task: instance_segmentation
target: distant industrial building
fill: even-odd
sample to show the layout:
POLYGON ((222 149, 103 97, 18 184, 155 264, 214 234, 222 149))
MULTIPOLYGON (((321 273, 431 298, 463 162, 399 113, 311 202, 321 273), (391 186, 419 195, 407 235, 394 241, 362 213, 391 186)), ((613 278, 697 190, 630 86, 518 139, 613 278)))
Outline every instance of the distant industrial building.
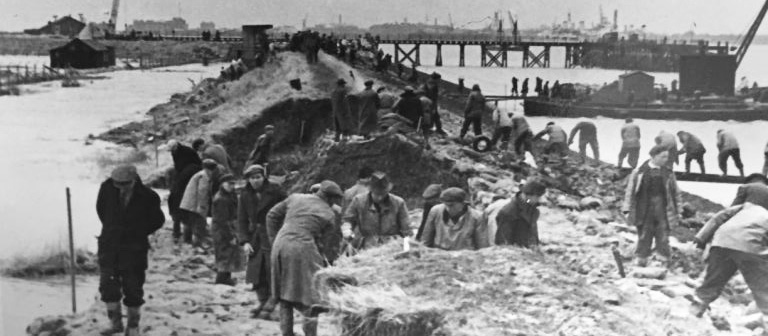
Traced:
POLYGON ((53 21, 49 21, 46 25, 38 29, 30 29, 24 30, 24 33, 32 35, 61 35, 70 37, 74 37, 78 35, 86 25, 86 24, 69 16, 65 16, 53 21))
POLYGON ((168 21, 139 20, 134 20, 132 24, 127 27, 127 30, 131 31, 131 30, 139 32, 151 33, 170 34, 175 31, 185 31, 189 29, 188 25, 183 18, 175 17, 168 21))
POLYGON ((92 40, 83 40, 76 38, 65 45, 50 50, 50 63, 52 68, 64 68, 71 67, 79 69, 95 68, 106 67, 115 65, 115 48, 111 46, 107 46, 92 40))
POLYGON ((203 31, 212 31, 216 30, 216 26, 214 22, 208 22, 204 21, 200 23, 200 30, 203 31))

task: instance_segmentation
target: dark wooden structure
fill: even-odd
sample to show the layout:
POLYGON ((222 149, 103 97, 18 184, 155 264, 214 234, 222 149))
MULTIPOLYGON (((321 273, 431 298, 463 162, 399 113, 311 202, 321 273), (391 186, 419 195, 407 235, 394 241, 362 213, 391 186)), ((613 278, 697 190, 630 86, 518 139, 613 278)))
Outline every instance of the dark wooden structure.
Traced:
POLYGON ((262 65, 266 58, 263 56, 268 53, 270 40, 266 30, 273 28, 273 25, 243 25, 242 28, 242 61, 250 68, 256 67, 262 65))
POLYGON ((52 22, 48 22, 45 26, 38 29, 30 29, 24 30, 24 33, 32 35, 63 35, 71 38, 77 36, 86 26, 86 24, 69 16, 65 16, 52 22))
POLYGON ((79 69, 95 68, 106 67, 115 65, 115 51, 114 47, 104 45, 98 42, 91 40, 83 40, 76 38, 65 45, 50 50, 50 63, 52 68, 64 68, 71 67, 79 69))
POLYGON ((681 56, 680 65, 680 91, 685 95, 691 95, 698 90, 704 94, 713 93, 728 96, 733 96, 735 92, 735 87, 737 63, 737 55, 720 55, 704 54, 702 55, 691 55, 681 56))
POLYGON ((620 93, 626 95, 633 93, 635 101, 646 101, 653 100, 654 96, 654 77, 641 71, 633 71, 619 76, 618 84, 620 93))

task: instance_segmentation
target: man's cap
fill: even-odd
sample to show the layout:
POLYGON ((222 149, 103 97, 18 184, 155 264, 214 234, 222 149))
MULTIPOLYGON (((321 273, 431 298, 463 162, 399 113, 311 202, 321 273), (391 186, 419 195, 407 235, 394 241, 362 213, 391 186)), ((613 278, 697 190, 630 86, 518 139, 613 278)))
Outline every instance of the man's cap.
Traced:
POLYGON ((208 158, 207 158, 202 161, 202 165, 204 169, 214 169, 216 168, 218 164, 215 160, 208 158))
POLYGON ((269 124, 271 125, 266 125, 264 128, 265 131, 272 130, 276 129, 275 128, 274 125, 269 124))
POLYGON ((411 86, 405 86, 404 89, 405 92, 414 92, 414 88, 411 86))
POLYGON ((233 182, 236 180, 234 176, 235 175, 229 174, 231 173, 226 173, 220 177, 219 182, 223 184, 223 183, 228 182, 233 182))
POLYGON ((423 199, 429 199, 436 198, 440 196, 443 189, 442 184, 430 184, 424 191, 422 195, 423 199))
POLYGON ((374 83, 373 80, 366 80, 364 83, 365 86, 368 87, 373 86, 374 83))
POLYGON ((650 156, 653 157, 663 152, 668 151, 668 150, 665 146, 659 145, 655 145, 649 152, 650 156))
POLYGON ((337 85, 342 85, 346 84, 346 82, 343 78, 339 78, 337 81, 337 85))
POLYGON ((358 172, 358 179, 370 178, 374 172, 373 169, 367 166, 363 166, 358 172))
POLYGON ((345 195, 338 184, 329 180, 325 180, 320 183, 320 191, 325 195, 329 197, 337 197, 341 198, 345 195))
POLYGON ((112 170, 110 177, 113 181, 118 182, 129 182, 134 180, 138 177, 137 171, 135 166, 131 165, 121 165, 112 170))
POLYGON ((205 140, 201 138, 198 138, 192 142, 192 145, 193 149, 198 150, 200 146, 202 146, 205 142, 205 140))
POLYGON ((744 181, 744 184, 746 184, 754 182, 760 182, 764 184, 768 185, 768 177, 760 173, 753 173, 746 177, 744 181))
POLYGON ((311 193, 315 193, 320 190, 321 186, 321 184, 319 183, 317 183, 310 186, 309 191, 311 193))
POLYGON ((480 91, 480 86, 478 84, 474 84, 472 87, 472 91, 480 91))
POLYGON ((265 175, 265 170, 263 166, 256 164, 255 164, 246 168, 246 169, 243 174, 245 178, 249 178, 253 175, 258 174, 265 175))
POLYGON ((521 191, 527 195, 536 196, 543 196, 546 191, 546 186, 538 180, 530 180, 525 183, 521 189, 521 191))
POLYGON ((430 78, 437 79, 441 79, 441 75, 439 73, 435 72, 433 72, 430 76, 432 77, 430 78))
POLYGON ((455 187, 451 187, 443 191, 440 195, 440 202, 454 202, 463 203, 467 202, 467 193, 463 189, 455 187))
POLYGON ((386 173, 380 171, 376 171, 371 176, 371 180, 369 186, 370 189, 380 191, 388 191, 392 189, 392 184, 389 179, 386 173))

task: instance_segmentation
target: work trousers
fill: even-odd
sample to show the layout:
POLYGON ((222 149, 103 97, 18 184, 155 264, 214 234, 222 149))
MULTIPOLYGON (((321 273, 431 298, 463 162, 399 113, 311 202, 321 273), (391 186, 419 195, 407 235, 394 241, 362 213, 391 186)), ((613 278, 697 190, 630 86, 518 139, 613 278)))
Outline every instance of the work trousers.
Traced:
POLYGON ((628 156, 628 163, 632 169, 637 167, 639 157, 640 147, 632 147, 622 146, 619 155, 619 161, 618 166, 621 167, 625 158, 628 156))
POLYGON ((707 260, 707 266, 704 280, 700 287, 696 289, 696 295, 703 303, 708 304, 718 298, 728 281, 735 275, 736 271, 740 271, 744 279, 753 295, 757 306, 762 312, 764 316, 768 316, 768 257, 758 255, 721 247, 713 246, 710 250, 709 256, 707 260))
POLYGON ((293 313, 294 309, 298 310, 303 316, 303 329, 305 336, 316 336, 317 332, 319 311, 306 306, 300 303, 280 300, 279 304, 280 314, 280 327, 282 336, 294 336, 293 327, 293 313))
POLYGON ((585 140, 580 139, 579 144, 579 150, 580 154, 582 157, 586 157, 586 151, 587 145, 589 145, 593 153, 594 158, 595 160, 599 160, 600 159, 598 142, 596 138, 592 139, 583 139, 585 140))
POLYGON ((737 168, 743 173, 743 166, 740 155, 740 148, 734 148, 722 151, 718 155, 718 163, 721 170, 723 174, 727 174, 727 161, 729 157, 732 157, 737 168))
POLYGON ((523 155, 527 152, 532 152, 532 147, 533 149, 532 142, 533 136, 532 131, 528 130, 520 134, 519 134, 515 140, 514 144, 514 148, 517 155, 523 155))
POLYGON ((512 129, 511 125, 507 127, 497 127, 494 132, 493 137, 491 141, 491 146, 496 146, 497 142, 500 140, 505 144, 505 148, 506 148, 506 144, 510 140, 510 136, 512 129))
POLYGON ((192 242, 194 236, 195 244, 199 245, 204 243, 210 245, 210 237, 208 233, 207 224, 205 217, 193 212, 187 212, 184 216, 185 221, 184 224, 184 242, 192 242))
POLYGON ((651 247, 654 240, 656 251, 659 255, 669 258, 671 253, 669 242, 669 232, 670 230, 666 215, 666 211, 662 197, 653 197, 649 202, 648 208, 645 213, 643 218, 637 228, 638 238, 636 250, 635 254, 641 258, 646 258, 650 256, 652 251, 651 247))
POLYGON ((461 128, 460 135, 463 138, 469 130, 470 125, 472 125, 474 135, 479 137, 482 133, 481 125, 482 117, 478 116, 476 117, 465 117, 464 121, 461 128))
POLYGON ((442 124, 437 106, 437 102, 436 101, 433 105, 432 110, 432 119, 435 130, 438 134, 442 134, 446 132, 442 129, 442 124))
POLYGON ((562 157, 566 152, 567 148, 566 144, 562 142, 549 142, 544 149, 544 154, 553 154, 558 155, 562 157))
POLYGON ((704 152, 694 153, 690 153, 686 152, 685 163, 685 169, 688 174, 690 171, 690 166, 692 161, 697 161, 700 167, 701 173, 705 175, 704 156, 704 152))
POLYGON ((122 298, 124 306, 131 307, 138 307, 144 304, 143 295, 143 285, 145 281, 145 272, 143 269, 139 270, 119 270, 111 268, 100 268, 100 275, 99 290, 102 302, 119 302, 122 298))

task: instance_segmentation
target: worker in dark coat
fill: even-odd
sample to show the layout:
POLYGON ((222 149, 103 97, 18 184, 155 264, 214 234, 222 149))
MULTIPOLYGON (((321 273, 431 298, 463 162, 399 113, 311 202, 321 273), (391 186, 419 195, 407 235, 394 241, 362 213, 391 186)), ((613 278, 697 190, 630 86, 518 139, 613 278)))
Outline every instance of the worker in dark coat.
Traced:
POLYGON ((495 239, 495 245, 515 245, 528 248, 540 245, 537 222, 540 214, 537 208, 540 198, 546 193, 546 188, 540 181, 532 180, 526 183, 510 202, 499 210, 496 218, 497 228, 495 239))
POLYGON ((242 271, 244 263, 242 250, 237 242, 237 204, 238 202, 234 187, 235 179, 233 175, 227 173, 220 178, 220 187, 213 199, 212 208, 212 219, 211 232, 214 249, 216 273, 217 272, 215 283, 234 286, 235 282, 230 273, 242 271))
POLYGON ((486 105, 486 100, 481 91, 479 85, 475 84, 472 89, 467 99, 464 110, 464 118, 465 118, 460 131, 460 138, 463 138, 469 130, 470 125, 472 125, 474 135, 479 137, 482 133, 482 117, 488 108, 486 105))
POLYGON ((679 188, 677 184, 674 172, 665 164, 669 158, 669 152, 667 147, 658 144, 649 153, 651 158, 634 170, 629 176, 622 208, 622 212, 627 216, 627 223, 637 227, 638 237, 636 252, 637 264, 642 267, 647 266, 648 258, 652 252, 651 247, 654 240, 656 245, 656 252, 667 261, 671 254, 669 239, 670 228, 679 224, 682 205, 679 188))
POLYGON ((372 132, 376 131, 378 124, 378 110, 381 106, 381 102, 378 93, 374 91, 372 87, 374 83, 370 80, 368 80, 364 83, 365 89, 358 95, 359 99, 358 133, 364 137, 368 138, 372 132))
POLYGON ((140 306, 144 304, 143 291, 149 246, 148 236, 154 233, 163 225, 165 218, 161 209, 159 196, 141 182, 134 166, 126 165, 114 168, 109 179, 102 183, 97 198, 96 209, 103 228, 98 238, 98 248, 97 252, 100 271, 99 291, 102 301, 106 304, 110 327, 101 333, 105 334, 122 332, 124 328, 122 321, 121 298, 128 310, 126 335, 139 335, 140 306))
POLYGON ((569 136, 568 145, 570 146, 573 142, 577 133, 579 134, 579 152, 582 158, 586 158, 586 148, 588 144, 590 146, 595 160, 600 160, 599 151, 599 147, 597 137, 597 129, 594 123, 589 121, 581 121, 573 128, 569 136))
POLYGON ((173 237, 176 242, 182 237, 181 222, 184 221, 183 216, 184 212, 179 210, 179 206, 181 202, 186 186, 193 175, 202 169, 202 162, 196 151, 192 148, 184 145, 175 140, 170 140, 167 145, 168 148, 171 152, 174 164, 174 171, 172 180, 169 186, 168 209, 173 221, 173 237))
POLYGON ((684 159, 686 173, 690 173, 690 169, 691 161, 695 160, 698 162, 702 174, 706 173, 704 162, 704 155, 706 151, 700 139, 693 134, 683 131, 679 131, 677 135, 683 147, 676 153, 679 155, 686 153, 685 160, 684 159))
POLYGON ((252 165, 261 165, 266 167, 273 149, 274 127, 273 125, 266 125, 264 128, 264 133, 258 137, 253 149, 249 155, 245 165, 246 169, 252 165))
POLYGON ((432 101, 431 110, 432 118, 432 123, 435 128, 435 132, 440 135, 445 135, 446 133, 442 128, 442 124, 441 119, 439 113, 438 103, 439 95, 439 84, 441 79, 441 75, 435 72, 433 72, 430 77, 424 85, 423 90, 428 98, 432 101))
POLYGON ((347 97, 348 91, 345 80, 341 78, 337 80, 337 86, 331 94, 331 102, 333 114, 335 130, 336 134, 335 139, 338 143, 342 138, 346 139, 351 133, 353 128, 351 118, 347 97))
POLYGON ((231 168, 232 164, 231 159, 226 150, 222 145, 214 143, 206 142, 203 138, 198 138, 192 143, 192 147, 198 152, 201 159, 203 160, 207 159, 211 159, 215 161, 220 165, 224 167, 227 172, 231 172, 231 168))
POLYGON ((744 184, 740 186, 737 191, 737 194, 732 203, 732 206, 740 205, 747 202, 762 206, 768 210, 768 178, 764 175, 757 172, 746 177, 744 184))
POLYGON ((410 86, 406 86, 403 93, 400 95, 400 99, 396 102, 392 109, 396 113, 402 116, 410 121, 412 127, 415 128, 420 127, 421 121, 423 117, 423 109, 422 104, 419 98, 414 92, 414 88, 410 86))
POLYGON ((246 272, 246 282, 251 283, 259 301, 259 306, 252 311, 254 317, 265 319, 271 319, 277 302, 270 294, 270 254, 272 247, 267 233, 266 220, 267 213, 273 206, 286 198, 285 192, 278 186, 270 182, 265 175, 264 168, 258 165, 251 165, 244 173, 247 183, 240 196, 238 204, 238 239, 248 257, 248 262, 246 272))
POLYGON ((516 96, 519 94, 518 89, 518 78, 516 77, 512 77, 511 84, 512 82, 511 94, 512 96, 516 96))
POLYGON ((522 97, 526 97, 528 92, 529 92, 529 79, 527 78, 526 77, 523 81, 521 91, 521 95, 522 97))
POLYGON ((271 279, 272 295, 280 301, 280 328, 283 336, 293 336, 293 310, 297 309, 304 314, 303 330, 305 336, 317 336, 317 318, 319 311, 313 307, 319 303, 319 297, 313 286, 313 278, 325 262, 317 244, 328 232, 338 230, 335 225, 336 217, 331 205, 340 203, 344 195, 341 189, 334 181, 322 181, 319 191, 314 194, 293 194, 272 208, 267 215, 267 227, 270 238, 275 243, 271 255, 271 279))

